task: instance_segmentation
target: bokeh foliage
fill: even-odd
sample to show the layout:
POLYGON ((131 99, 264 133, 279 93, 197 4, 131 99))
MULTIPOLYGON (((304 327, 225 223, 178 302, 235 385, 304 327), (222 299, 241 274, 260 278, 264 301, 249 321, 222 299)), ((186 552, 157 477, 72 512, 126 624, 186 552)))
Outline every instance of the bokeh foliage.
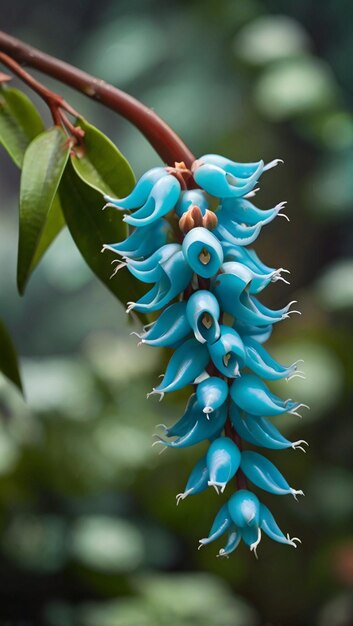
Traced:
MULTIPOLYGON (((180 133, 196 154, 219 152, 239 160, 283 158, 286 166, 266 177, 259 199, 264 208, 287 198, 291 225, 279 220, 265 230, 257 250, 269 265, 286 267, 292 271, 292 287, 272 286, 268 299, 277 307, 297 298, 304 315, 282 325, 271 340, 273 350, 285 363, 304 357, 307 380, 289 382, 288 395, 312 405, 303 421, 285 419, 289 431, 310 441, 309 455, 293 452, 277 459, 283 473, 303 488, 307 496, 300 504, 282 499, 270 503, 281 526, 303 539, 303 547, 294 551, 263 542, 258 563, 242 548, 226 563, 215 559, 212 547, 197 551, 197 539, 208 530, 216 505, 216 494, 208 493, 175 506, 174 495, 181 491, 195 457, 194 451, 158 456, 151 450, 151 434, 157 422, 171 423, 186 399, 144 400, 163 367, 165 355, 136 347, 120 304, 97 280, 81 259, 67 231, 63 231, 33 275, 23 300, 15 292, 18 172, 1 153, 0 316, 10 329, 20 354, 26 402, 13 385, 1 378, 0 397, 0 524, 1 528, 0 619, 27 619, 50 626, 166 626, 215 626, 277 624, 288 626, 350 626, 353 612, 350 592, 353 582, 352 430, 353 336, 353 194, 352 37, 353 7, 347 2, 308 3, 303 0, 290 4, 275 0, 163 2, 156 0, 122 2, 12 1, 2 27, 132 92, 161 114, 180 133)), ((55 85, 85 118, 108 135, 132 163, 136 176, 159 161, 140 134, 98 105, 55 85)))

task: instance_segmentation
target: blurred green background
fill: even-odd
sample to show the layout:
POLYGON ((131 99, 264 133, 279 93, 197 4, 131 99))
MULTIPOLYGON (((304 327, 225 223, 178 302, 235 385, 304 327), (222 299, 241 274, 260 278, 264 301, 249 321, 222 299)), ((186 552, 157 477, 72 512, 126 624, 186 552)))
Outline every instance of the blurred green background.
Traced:
MULTIPOLYGON (((197 550, 197 539, 206 535, 221 502, 215 493, 203 494, 175 506, 175 495, 183 489, 189 471, 202 450, 172 451, 160 456, 151 447, 151 435, 157 422, 173 423, 183 407, 185 396, 168 398, 162 403, 144 398, 164 368, 166 354, 137 347, 121 305, 101 286, 81 259, 68 233, 63 231, 35 273, 23 300, 15 293, 18 173, 2 150, 0 157, 1 225, 0 236, 0 315, 9 326, 20 354, 27 403, 6 380, 0 379, 0 624, 67 626, 344 626, 353 625, 353 480, 352 475, 353 277, 353 4, 347 0, 281 2, 277 0, 119 0, 30 0, 1 0, 3 29, 132 93, 157 111, 179 132, 195 153, 218 152, 242 161, 282 157, 286 163, 262 179, 258 202, 265 209, 286 198, 291 223, 279 220, 264 230, 256 248, 266 263, 292 271, 292 286, 277 284, 266 290, 266 303, 277 307, 298 299, 303 315, 281 324, 269 345, 286 364, 303 357, 307 378, 278 385, 278 393, 302 400, 312 406, 302 419, 281 417, 285 434, 311 442, 308 455, 293 451, 270 454, 293 485, 304 489, 306 497, 300 501, 263 495, 284 530, 302 538, 302 547, 294 550, 263 540, 258 563, 243 545, 227 562, 215 558, 219 545, 197 550)), ((131 162, 137 176, 160 161, 137 131, 103 107, 57 84, 54 88, 94 124, 111 137, 131 162)))

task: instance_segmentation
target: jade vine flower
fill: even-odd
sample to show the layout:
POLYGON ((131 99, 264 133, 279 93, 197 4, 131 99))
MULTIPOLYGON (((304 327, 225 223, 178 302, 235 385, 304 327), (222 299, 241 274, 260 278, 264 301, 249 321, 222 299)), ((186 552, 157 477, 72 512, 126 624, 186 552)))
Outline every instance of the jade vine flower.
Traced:
POLYGON ((200 547, 217 539, 227 532, 228 538, 225 547, 219 550, 219 556, 227 556, 234 551, 242 539, 255 554, 263 532, 275 541, 296 547, 297 540, 283 534, 270 511, 247 486, 248 482, 272 494, 298 496, 304 493, 290 486, 275 464, 258 452, 244 448, 248 444, 272 450, 304 449, 305 440, 289 441, 268 418, 287 413, 297 415, 302 404, 291 399, 283 400, 272 392, 265 382, 302 376, 297 363, 282 365, 262 346, 272 334, 273 325, 290 317, 292 302, 278 310, 269 309, 257 297, 270 282, 287 281, 283 276, 288 270, 268 267, 249 246, 254 242, 263 228, 278 216, 283 216, 284 202, 266 210, 259 209, 250 201, 259 189, 255 188, 261 175, 280 162, 236 163, 222 156, 209 154, 195 161, 190 171, 181 163, 175 163, 175 167, 157 167, 145 173, 128 196, 121 199, 106 197, 108 204, 125 213, 123 221, 132 228, 124 241, 104 246, 123 258, 114 271, 126 268, 134 278, 150 286, 138 302, 127 302, 127 313, 134 310, 147 314, 161 310, 159 317, 137 334, 141 344, 171 348, 172 353, 161 382, 148 395, 169 393, 190 385, 195 386, 181 418, 172 426, 159 425, 165 433, 155 441, 167 448, 185 448, 208 440, 208 451, 195 465, 177 502, 212 487, 220 494, 229 489, 234 476, 238 489, 218 511, 208 537, 200 540, 200 547))

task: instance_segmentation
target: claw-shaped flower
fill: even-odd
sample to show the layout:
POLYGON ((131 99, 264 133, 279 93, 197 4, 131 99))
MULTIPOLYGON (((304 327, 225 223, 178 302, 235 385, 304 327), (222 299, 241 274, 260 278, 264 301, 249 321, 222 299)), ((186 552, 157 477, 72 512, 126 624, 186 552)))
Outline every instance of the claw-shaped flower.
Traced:
POLYGON ((294 402, 289 399, 283 400, 271 392, 264 382, 257 376, 253 374, 243 374, 242 376, 234 380, 230 392, 232 399, 236 405, 249 414, 261 416, 263 415, 274 416, 286 413, 293 413, 299 408, 300 403, 294 402))
MULTIPOLYGON (((162 438, 158 439, 155 444, 159 443, 171 448, 186 448, 200 443, 206 440, 212 440, 220 436, 225 424, 227 417, 226 405, 222 405, 220 408, 213 412, 211 418, 202 411, 202 407, 195 401, 190 409, 189 417, 190 421, 187 431, 180 435, 173 441, 167 441, 162 438)), ((166 434, 170 432, 168 430, 166 434)))
POLYGON ((228 385, 222 378, 216 377, 209 377, 202 381, 197 386, 196 395, 199 403, 203 408, 203 413, 209 414, 222 406, 228 397, 228 385))
POLYGON ((288 482, 274 464, 262 455, 256 452, 250 451, 246 451, 242 453, 240 466, 246 477, 258 487, 264 490, 277 495, 282 495, 291 494, 296 500, 298 495, 304 495, 302 490, 297 490, 289 486, 288 482))
POLYGON ((205 369, 209 361, 209 354, 206 346, 199 343, 196 339, 192 338, 187 340, 178 347, 172 356, 169 362, 163 379, 159 386, 154 389, 152 393, 162 394, 180 389, 185 386, 192 383, 205 369))
POLYGON ((147 283, 151 283, 159 281, 161 279, 163 272, 163 263, 164 263, 175 254, 181 250, 181 246, 175 243, 171 243, 163 246, 156 250, 153 254, 142 260, 130 259, 126 259, 126 267, 133 276, 142 282, 147 283))
POLYGON ((183 252, 186 260, 195 273, 204 278, 210 278, 218 272, 222 264, 224 257, 222 247, 215 235, 205 228, 201 227, 197 227, 189 231, 184 238, 182 246, 183 252))
POLYGON ((227 262, 222 265, 221 272, 214 280, 213 292, 219 302, 222 309, 244 324, 259 326, 263 326, 279 322, 288 315, 290 304, 280 310, 274 311, 262 304, 254 297, 249 295, 251 291, 251 283, 256 277, 252 271, 242 264, 234 262, 227 262))
POLYGON ((296 542, 301 543, 299 538, 291 538, 282 532, 268 508, 260 502, 256 495, 246 489, 241 489, 231 496, 228 502, 219 511, 212 526, 208 537, 200 540, 200 547, 216 540, 228 531, 228 539, 225 547, 219 550, 218 556, 226 557, 237 548, 241 539, 249 546, 251 551, 257 556, 257 548, 261 540, 262 535, 262 531, 270 538, 277 542, 297 547, 296 542))
POLYGON ((114 244, 105 244, 103 247, 103 251, 107 249, 121 256, 138 259, 144 257, 148 257, 161 247, 167 243, 168 233, 170 229, 169 224, 163 218, 151 225, 136 229, 121 242, 114 244))
POLYGON ((188 401, 184 412, 182 416, 173 426, 166 428, 164 433, 168 438, 177 437, 182 437, 188 433, 194 427, 198 417, 200 413, 200 407, 197 402, 196 393, 195 393, 190 396, 188 401))
POLYGON ((250 202, 244 198, 232 199, 228 199, 223 200, 217 212, 218 225, 215 232, 220 239, 229 244, 240 246, 246 246, 254 242, 259 235, 263 226, 271 222, 279 215, 285 216, 281 212, 286 204, 283 202, 268 210, 262 210, 257 208, 250 202))
POLYGON ((206 456, 203 456, 198 462, 193 469, 190 475, 184 490, 184 492, 180 493, 176 496, 177 501, 177 505, 188 496, 197 494, 203 491, 208 488, 209 473, 206 456))
POLYGON ((201 343, 213 343, 220 337, 220 326, 218 321, 220 316, 220 308, 217 300, 211 292, 204 290, 198 290, 189 297, 186 307, 186 313, 187 319, 195 335, 195 338, 201 343))
POLYGON ((245 195, 252 190, 255 186, 264 169, 264 162, 260 161, 255 163, 243 164, 234 162, 218 155, 204 155, 194 163, 193 170, 194 179, 199 186, 207 192, 214 196, 224 198, 238 198, 245 195))
POLYGON ((240 368, 244 366, 246 357, 244 345, 240 335, 232 328, 225 325, 221 325, 220 330, 220 338, 215 342, 208 345, 210 356, 214 364, 221 373, 225 376, 232 378, 239 376, 240 368))
POLYGON ((264 447, 269 449, 278 450, 291 448, 296 449, 300 449, 305 452, 305 450, 301 445, 308 445, 305 440, 300 440, 293 442, 284 437, 276 427, 266 418, 252 415, 239 410, 239 408, 232 402, 230 413, 231 422, 236 432, 246 441, 254 445, 264 447))
POLYGON ((142 334, 137 334, 142 343, 158 347, 172 347, 176 345, 190 334, 191 330, 186 314, 186 302, 180 301, 170 305, 163 311, 158 319, 142 334))
POLYGON ((140 312, 150 312, 158 310, 170 303, 177 295, 185 289, 190 282, 192 277, 192 271, 186 262, 182 251, 179 251, 160 265, 160 278, 153 288, 138 300, 138 302, 128 302, 127 313, 134 309, 140 312))
POLYGON ((146 226, 151 224, 171 211, 175 206, 179 198, 181 187, 179 182, 176 177, 168 173, 165 168, 154 168, 142 176, 129 196, 122 199, 115 199, 105 195, 105 198, 109 204, 120 210, 130 209, 136 211, 133 216, 126 214, 123 219, 126 223, 137 227, 146 226))
POLYGON ((207 453, 207 464, 209 475, 208 485, 213 486, 218 494, 218 489, 222 494, 227 484, 233 477, 239 468, 241 459, 241 454, 239 448, 232 440, 227 437, 221 437, 212 441, 207 453))
POLYGON ((274 359, 260 343, 254 339, 248 336, 243 338, 243 342, 245 349, 245 365, 256 374, 268 380, 277 380, 285 378, 290 379, 296 374, 300 374, 297 362, 287 367, 282 365, 274 359))

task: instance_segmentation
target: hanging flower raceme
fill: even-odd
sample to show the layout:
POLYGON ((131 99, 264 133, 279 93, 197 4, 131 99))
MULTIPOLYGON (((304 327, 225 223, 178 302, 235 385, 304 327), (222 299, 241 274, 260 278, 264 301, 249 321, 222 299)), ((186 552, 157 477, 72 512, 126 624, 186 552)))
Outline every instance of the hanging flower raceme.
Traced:
POLYGON ((219 494, 231 489, 230 484, 234 476, 238 489, 220 509, 207 538, 200 539, 200 547, 228 533, 226 546, 219 550, 219 556, 227 556, 234 551, 242 539, 255 554, 263 532, 275 541, 296 547, 297 540, 283 534, 269 510, 248 487, 248 482, 258 488, 276 495, 292 495, 295 499, 304 492, 290 486, 275 464, 257 451, 243 449, 249 444, 271 450, 304 449, 305 441, 289 441, 271 421, 271 417, 288 413, 296 416, 302 404, 291 399, 283 400, 272 392, 265 382, 302 376, 297 363, 282 365, 262 346, 271 335, 274 325, 290 316, 292 302, 278 310, 269 309, 257 297, 270 282, 284 281, 287 270, 266 266, 248 245, 253 243, 264 226, 283 214, 284 202, 266 210, 257 209, 250 200, 258 190, 256 186, 261 175, 279 162, 236 163, 219 155, 210 154, 197 159, 189 171, 182 162, 172 167, 156 167, 142 176, 129 196, 121 199, 106 197, 108 204, 125 213, 123 221, 134 229, 128 233, 124 241, 104 246, 121 257, 114 273, 126 267, 134 278, 150 286, 138 301, 128 303, 127 312, 134 310, 147 314, 161 310, 158 318, 138 333, 139 343, 173 349, 162 380, 148 395, 163 395, 190 385, 194 388, 182 417, 172 426, 158 425, 164 430, 155 443, 167 448, 185 448, 205 441, 209 443, 207 452, 196 464, 187 481, 184 491, 177 496, 177 503, 210 487, 219 494))

